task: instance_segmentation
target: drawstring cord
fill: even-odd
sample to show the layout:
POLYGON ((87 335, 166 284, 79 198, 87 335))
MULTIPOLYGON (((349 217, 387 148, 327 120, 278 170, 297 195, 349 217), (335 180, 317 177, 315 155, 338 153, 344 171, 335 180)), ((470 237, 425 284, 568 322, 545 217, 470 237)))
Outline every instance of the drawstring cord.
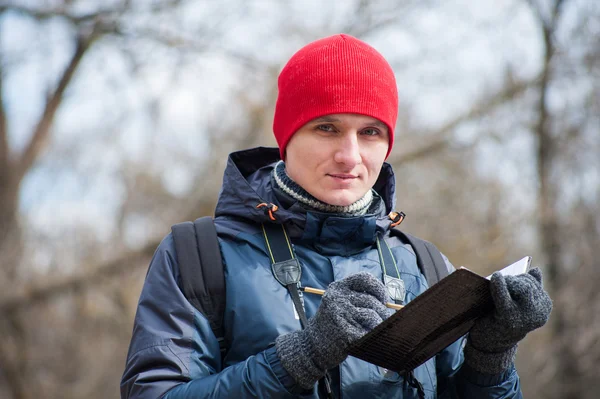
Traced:
MULTIPOLYGON (((272 203, 261 203, 256 206, 257 209, 264 208, 269 217, 272 222, 276 220, 274 213, 278 211, 278 206, 272 203)), ((398 212, 392 211, 394 212, 390 212, 388 216, 392 221, 391 227, 396 227, 402 223, 406 216, 405 212, 398 212)))
POLYGON ((270 203, 261 203, 256 206, 257 210, 258 209, 265 207, 266 208, 265 210, 268 215, 270 219, 270 220, 275 221, 276 219, 274 215, 274 213, 278 211, 278 206, 274 204, 270 203))

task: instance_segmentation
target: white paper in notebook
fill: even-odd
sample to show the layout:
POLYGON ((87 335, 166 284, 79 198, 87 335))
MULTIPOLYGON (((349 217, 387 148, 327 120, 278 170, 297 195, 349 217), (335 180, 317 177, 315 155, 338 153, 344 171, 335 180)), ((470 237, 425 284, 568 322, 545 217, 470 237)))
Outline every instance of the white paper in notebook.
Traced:
MULTIPOLYGON (((498 272, 505 276, 512 276, 525 273, 530 269, 532 257, 530 256, 525 256, 525 257, 512 264, 507 266, 499 271, 498 272)), ((491 278, 491 275, 486 278, 489 279, 491 278)))

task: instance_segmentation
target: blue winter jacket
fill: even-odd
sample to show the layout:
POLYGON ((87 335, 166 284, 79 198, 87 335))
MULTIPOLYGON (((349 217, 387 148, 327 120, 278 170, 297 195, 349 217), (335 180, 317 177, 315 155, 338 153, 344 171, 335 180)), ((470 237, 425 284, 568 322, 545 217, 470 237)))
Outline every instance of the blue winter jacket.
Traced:
MULTIPOLYGON (((410 246, 389 235, 390 221, 387 215, 394 208, 395 186, 391 167, 386 163, 374 188, 378 194, 376 210, 360 217, 347 217, 309 211, 274 187, 270 173, 279 156, 276 148, 257 148, 230 154, 215 214, 215 221, 223 258, 227 294, 224 322, 228 352, 221 360, 219 345, 206 319, 185 298, 180 288, 180 276, 172 236, 168 235, 158 247, 151 262, 138 305, 131 342, 121 385, 121 398, 164 398, 171 399, 194 398, 317 398, 316 389, 303 391, 281 365, 273 343, 278 335, 300 329, 300 324, 288 291, 273 277, 260 223, 271 223, 269 216, 255 205, 265 202, 277 204, 276 222, 285 224, 302 267, 301 285, 324 289, 332 282, 364 270, 382 279, 382 271, 375 243, 376 234, 384 236, 393 253, 406 287, 406 302, 410 301, 427 289, 427 282, 417 267, 415 254, 410 246)), ((514 367, 499 375, 483 375, 463 365, 462 338, 415 370, 414 375, 423 386, 427 398, 521 398, 519 379, 514 367)), ((335 396, 342 399, 359 398, 417 398, 417 393, 400 375, 349 356, 340 366, 331 371, 335 396)), ((319 305, 321 296, 304 294, 307 317, 313 317, 319 305)))

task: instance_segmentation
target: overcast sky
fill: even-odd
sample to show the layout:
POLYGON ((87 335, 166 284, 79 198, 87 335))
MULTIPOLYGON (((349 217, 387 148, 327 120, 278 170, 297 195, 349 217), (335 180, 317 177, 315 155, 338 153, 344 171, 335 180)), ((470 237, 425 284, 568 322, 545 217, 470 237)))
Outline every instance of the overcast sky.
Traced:
MULTIPOLYGON (((184 165, 173 162, 183 147, 199 158, 206 149, 202 134, 207 123, 228 123, 235 111, 228 114, 231 97, 240 82, 247 80, 236 63, 220 54, 188 54, 186 66, 180 66, 173 50, 140 39, 136 51, 145 62, 134 78, 130 72, 131 64, 119 49, 118 42, 108 39, 97 43, 84 59, 55 120, 52 151, 28 177, 23 186, 22 208, 42 230, 50 233, 56 224, 75 224, 86 218, 107 237, 113 227, 109 215, 116 210, 123 193, 116 175, 120 162, 147 156, 149 146, 157 161, 152 166, 162 170, 174 193, 184 193, 192 183, 184 165), (74 147, 79 154, 78 169, 61 162, 61 156, 74 147), (148 115, 146 105, 156 100, 156 113, 148 115), (86 170, 95 177, 90 180, 86 170)), ((478 98, 498 90, 507 67, 519 78, 531 78, 539 70, 541 58, 538 33, 530 11, 522 2, 505 0, 480 2, 453 0, 431 8, 419 7, 402 18, 401 22, 364 38, 384 55, 396 69, 401 105, 415 127, 433 128, 467 110, 478 98)), ((281 15, 282 9, 272 1, 251 1, 244 10, 228 10, 228 2, 194 2, 182 12, 166 15, 159 22, 160 29, 185 35, 187 27, 211 23, 203 16, 212 13, 231 14, 233 21, 213 45, 282 66, 289 56, 306 42, 298 36, 276 35, 281 26, 296 26, 315 33, 315 38, 332 32, 322 27, 348 25, 345 2, 291 1, 291 15, 281 15)), ((63 20, 51 20, 41 25, 23 16, 6 13, 0 21, 0 42, 6 71, 3 92, 9 119, 11 146, 18 151, 24 145, 41 110, 48 85, 56 80, 73 50, 73 33, 63 20)), ((506 163, 492 148, 482 148, 482 170, 501 175, 510 182, 522 180, 523 169, 511 161, 506 163)), ((531 143, 529 138, 516 136, 509 148, 513 156, 529 153, 531 143)), ((460 133, 468 140, 474 131, 465 126, 460 133)), ((131 25, 144 24, 141 17, 131 25)))

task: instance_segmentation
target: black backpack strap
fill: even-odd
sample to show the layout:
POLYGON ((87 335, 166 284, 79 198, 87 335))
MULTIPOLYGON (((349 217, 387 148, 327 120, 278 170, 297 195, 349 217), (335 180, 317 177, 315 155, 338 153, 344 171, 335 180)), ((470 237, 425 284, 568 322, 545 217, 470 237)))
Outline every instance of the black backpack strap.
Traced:
POLYGON ((409 243, 414 249, 417 259, 417 263, 421 271, 424 275, 430 287, 445 277, 448 276, 449 272, 445 262, 439 250, 432 243, 418 238, 409 234, 405 233, 398 229, 392 229, 391 234, 399 237, 404 241, 409 243))
POLYGON ((185 296, 195 308, 207 318, 213 331, 219 342, 222 354, 225 349, 223 322, 225 307, 225 283, 224 272, 220 249, 214 224, 212 218, 208 216, 197 219, 195 222, 184 222, 172 226, 172 231, 181 278, 181 288, 185 296))

